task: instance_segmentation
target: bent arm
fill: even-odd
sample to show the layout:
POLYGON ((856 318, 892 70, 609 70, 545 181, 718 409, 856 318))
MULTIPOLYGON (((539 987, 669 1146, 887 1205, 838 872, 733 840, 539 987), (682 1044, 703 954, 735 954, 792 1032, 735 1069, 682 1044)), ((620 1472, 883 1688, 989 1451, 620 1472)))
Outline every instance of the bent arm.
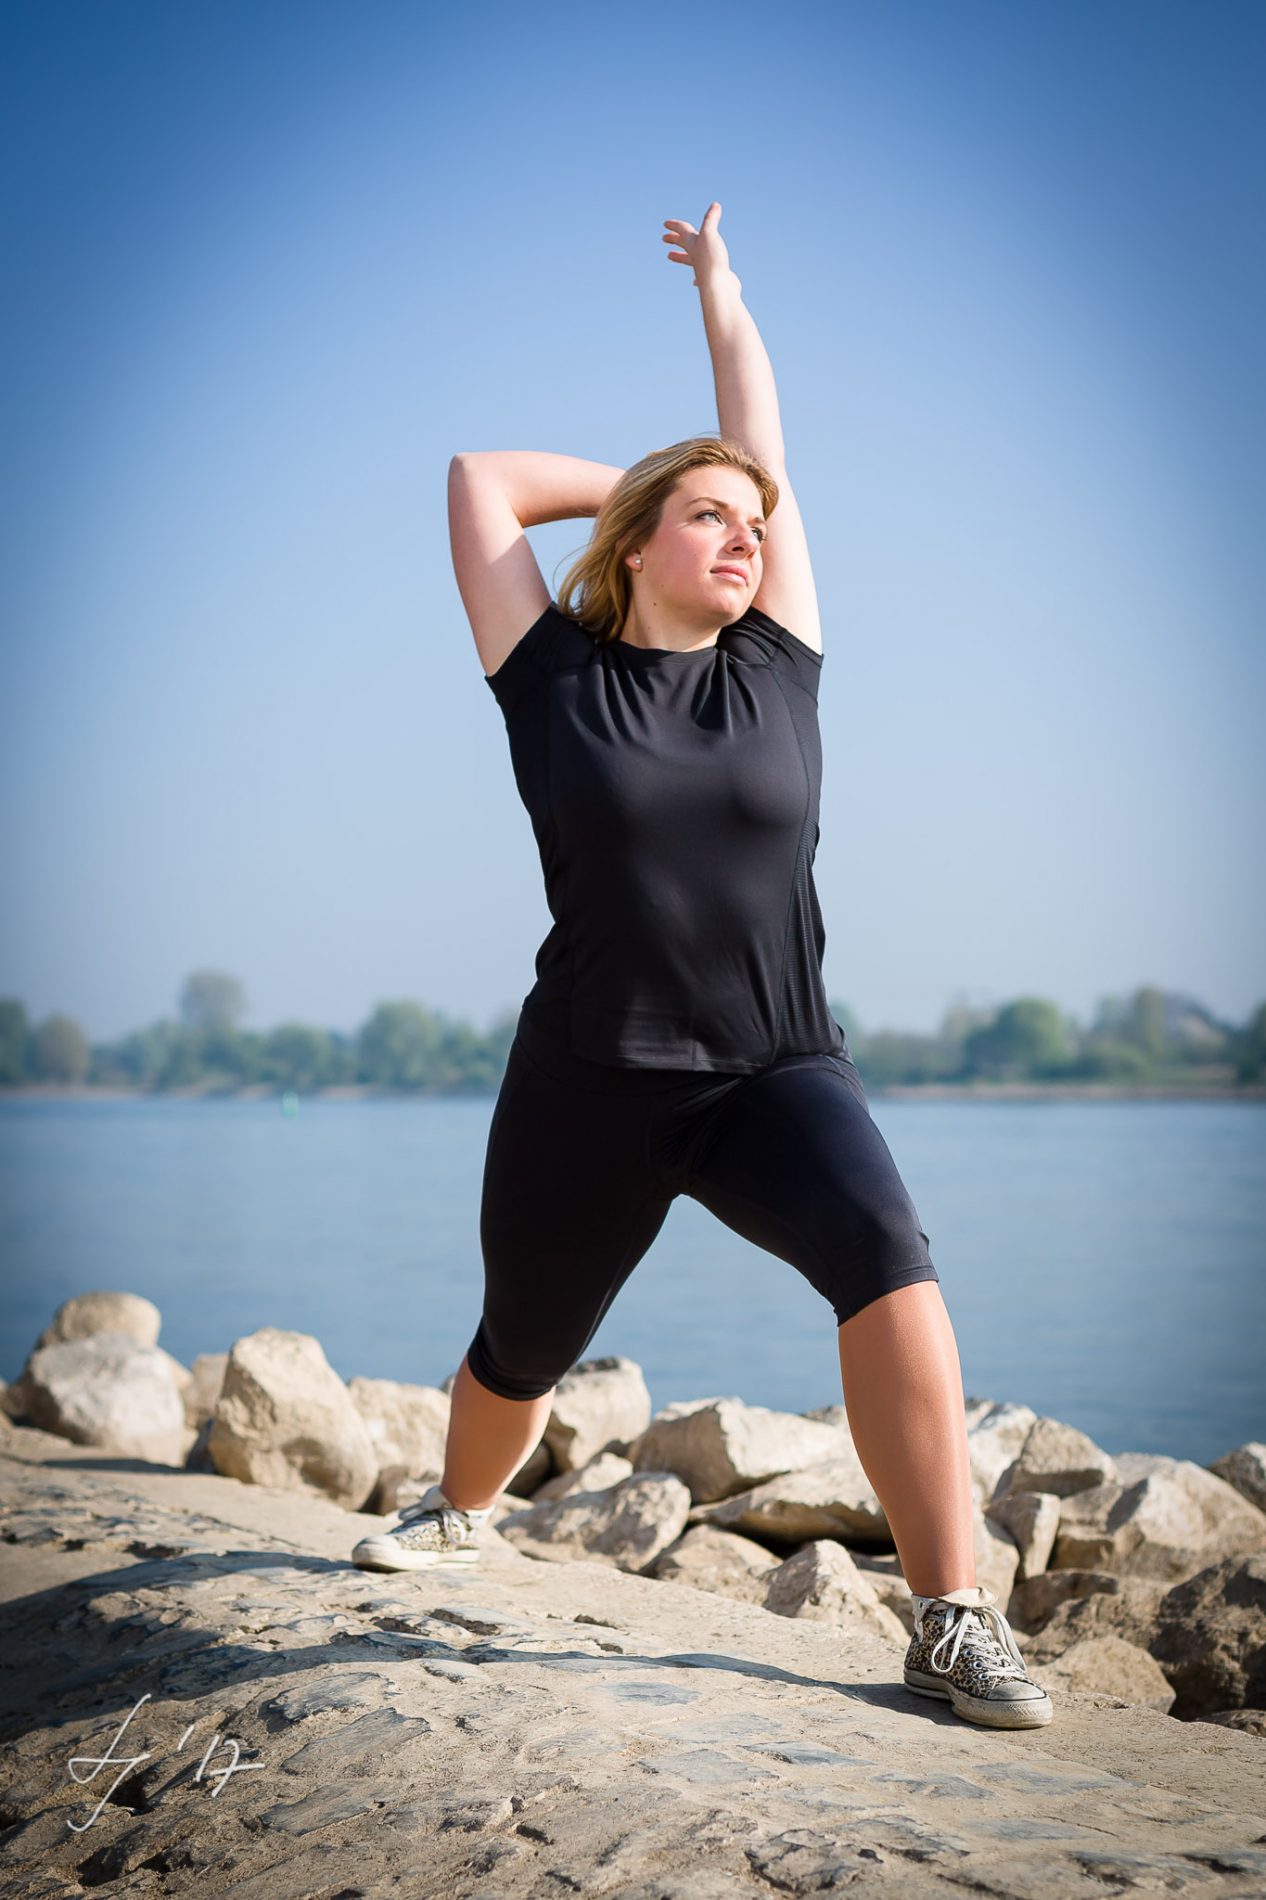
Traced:
POLYGON ((511 450, 458 453, 453 459, 474 481, 497 484, 521 526, 529 527, 559 520, 596 516, 601 505, 624 471, 620 468, 557 453, 511 450))
POLYGON ((497 670, 517 641, 546 608, 551 597, 524 529, 543 523, 595 514, 623 471, 618 468, 545 451, 460 452, 451 459, 447 481, 450 541, 456 581, 486 675, 497 670))

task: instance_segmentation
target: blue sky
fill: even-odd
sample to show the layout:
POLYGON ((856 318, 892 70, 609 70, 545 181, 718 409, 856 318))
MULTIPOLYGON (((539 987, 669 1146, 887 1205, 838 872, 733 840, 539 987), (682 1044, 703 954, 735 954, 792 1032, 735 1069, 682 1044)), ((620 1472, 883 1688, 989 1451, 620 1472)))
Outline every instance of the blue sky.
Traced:
MULTIPOLYGON (((191 968, 226 968, 247 986, 250 1027, 294 1018, 351 1030, 379 1000, 410 997, 485 1024, 525 995, 548 918, 530 829, 451 573, 443 494, 454 450, 534 446, 620 464, 717 423, 696 293, 659 239, 665 216, 699 220, 710 198, 778 376, 790 471, 808 528, 824 619, 821 894, 828 989, 868 1027, 934 1028, 947 1004, 1045 994, 1085 1021, 1099 997, 1157 981, 1240 1021, 1266 993, 1266 881, 1262 877, 1266 266, 1262 254, 1266 9, 1243 0, 755 6, 540 7, 44 0, 0 8, 4 247, 0 556, 5 732, 0 781, 5 906, 0 991, 110 1037, 170 1012, 191 968)), ((531 534, 551 587, 588 529, 570 522, 531 534)))

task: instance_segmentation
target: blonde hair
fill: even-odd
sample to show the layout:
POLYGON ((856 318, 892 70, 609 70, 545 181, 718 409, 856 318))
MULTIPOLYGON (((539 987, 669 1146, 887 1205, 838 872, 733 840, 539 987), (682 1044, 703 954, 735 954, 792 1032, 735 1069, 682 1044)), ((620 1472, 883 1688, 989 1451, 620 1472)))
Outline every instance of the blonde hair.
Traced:
POLYGON ((766 468, 738 443, 723 437, 696 436, 649 453, 625 471, 599 508, 589 543, 565 575, 556 603, 562 612, 583 626, 600 646, 618 640, 632 601, 632 578, 624 557, 653 534, 659 525, 666 502, 679 479, 693 468, 731 466, 749 476, 758 490, 766 519, 773 513, 780 491, 766 468))

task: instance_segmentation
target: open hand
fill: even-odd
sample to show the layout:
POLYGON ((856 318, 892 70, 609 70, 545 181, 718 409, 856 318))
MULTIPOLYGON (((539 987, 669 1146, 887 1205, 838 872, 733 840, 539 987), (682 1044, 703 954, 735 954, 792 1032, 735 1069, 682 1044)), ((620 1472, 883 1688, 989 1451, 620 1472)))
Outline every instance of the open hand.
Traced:
POLYGON ((714 201, 707 209, 699 230, 685 220, 667 219, 663 221, 667 228, 662 241, 680 247, 667 253, 669 261, 692 265, 695 274, 692 281, 698 287, 715 277, 729 273, 731 269, 725 243, 718 230, 722 206, 714 201))

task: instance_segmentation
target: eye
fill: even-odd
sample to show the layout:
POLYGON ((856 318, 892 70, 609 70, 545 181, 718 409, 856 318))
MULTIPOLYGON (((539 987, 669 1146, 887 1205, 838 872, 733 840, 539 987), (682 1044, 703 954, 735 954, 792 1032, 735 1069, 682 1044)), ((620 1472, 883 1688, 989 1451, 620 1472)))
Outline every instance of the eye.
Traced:
MULTIPOLYGON (((719 511, 714 506, 701 511, 697 518, 703 518, 708 515, 713 515, 719 520, 723 519, 719 511)), ((766 529, 758 526, 755 531, 759 543, 766 539, 766 529)))

